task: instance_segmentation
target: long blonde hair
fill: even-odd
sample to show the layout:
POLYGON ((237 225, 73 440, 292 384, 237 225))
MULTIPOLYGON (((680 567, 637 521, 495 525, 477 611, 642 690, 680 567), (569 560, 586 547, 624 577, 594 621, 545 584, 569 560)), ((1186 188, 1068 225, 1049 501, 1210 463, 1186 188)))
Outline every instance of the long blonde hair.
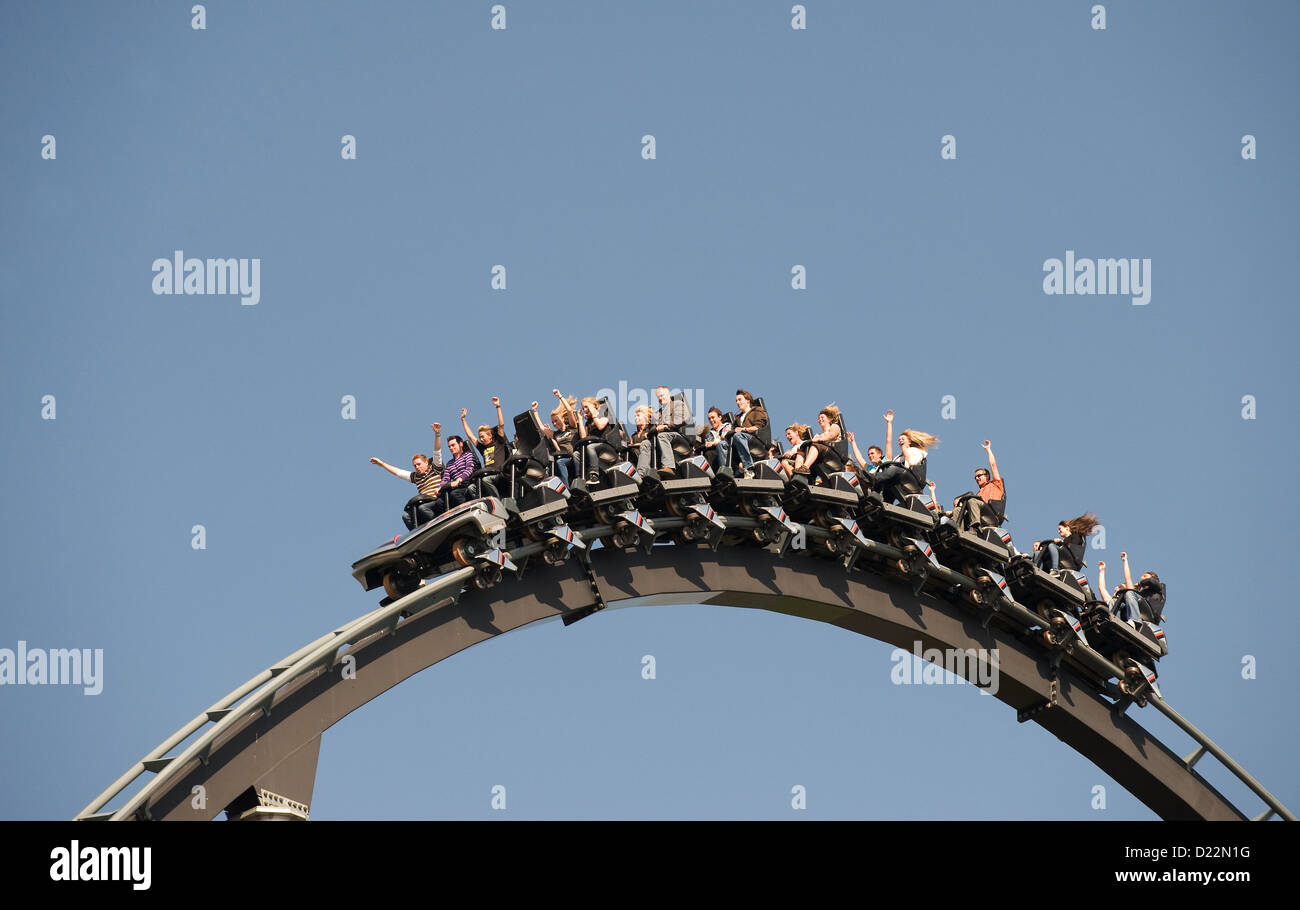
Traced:
POLYGON ((908 438, 910 445, 926 450, 930 447, 937 445, 939 441, 938 437, 924 432, 911 429, 907 429, 898 434, 908 438))

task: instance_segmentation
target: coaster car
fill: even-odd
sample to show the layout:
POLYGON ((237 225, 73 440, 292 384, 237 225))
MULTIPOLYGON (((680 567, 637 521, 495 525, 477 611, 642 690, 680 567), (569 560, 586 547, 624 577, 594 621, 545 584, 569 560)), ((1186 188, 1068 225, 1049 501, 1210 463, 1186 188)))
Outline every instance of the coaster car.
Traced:
POLYGON ((746 532, 751 540, 760 546, 775 544, 779 553, 784 554, 791 541, 803 529, 787 513, 780 503, 786 493, 786 477, 777 459, 767 459, 754 463, 750 478, 738 477, 726 468, 715 474, 714 495, 714 506, 733 505, 742 515, 759 521, 759 527, 746 532))
POLYGON ((1007 578, 1016 599, 1034 609, 1042 605, 1062 609, 1072 615, 1078 615, 1087 603, 1095 599, 1087 579, 1082 572, 1064 569, 1059 569, 1052 573, 1039 569, 1028 554, 1018 554, 1007 562, 1007 578))
POLYGON ((1120 689, 1143 706, 1148 689, 1160 697, 1155 668, 1157 662, 1169 652, 1163 630, 1157 624, 1144 620, 1122 620, 1105 604, 1093 601, 1082 615, 1082 621, 1094 649, 1105 656, 1121 670, 1120 689))
POLYGON ((835 517, 852 517, 857 511, 863 498, 863 489, 857 474, 851 471, 840 470, 813 477, 807 474, 796 474, 788 481, 782 503, 791 514, 802 520, 810 520, 823 527, 828 527, 835 517))
POLYGON ((1014 553, 1010 533, 1000 528, 978 525, 972 531, 964 531, 950 518, 943 516, 935 527, 931 536, 941 556, 948 564, 956 566, 960 572, 975 581, 981 569, 1001 569, 1014 553))
POLYGON ((583 479, 575 480, 570 488, 571 500, 569 515, 571 519, 579 514, 589 514, 596 523, 615 526, 615 532, 610 538, 612 546, 627 547, 639 542, 647 552, 654 542, 655 532, 653 522, 638 511, 637 502, 641 490, 635 467, 629 462, 621 461, 599 471, 590 483, 583 479))
POLYGON ((885 501, 878 490, 865 491, 862 501, 862 522, 876 534, 883 535, 892 546, 902 549, 908 537, 928 535, 935 526, 935 507, 928 492, 904 494, 898 505, 885 501))
POLYGON ((508 515, 505 505, 500 499, 489 497, 464 503, 404 535, 399 535, 354 563, 352 574, 367 592, 381 586, 387 595, 385 604, 415 591, 424 579, 457 567, 480 566, 482 574, 482 587, 500 578, 500 569, 516 570, 504 553, 508 515))
POLYGON ((639 500, 642 511, 686 519, 686 525, 674 535, 676 540, 683 543, 702 539, 707 540, 711 548, 716 549, 726 528, 725 520, 707 501, 712 489, 715 475, 706 458, 678 452, 675 476, 663 479, 653 474, 642 477, 640 482, 642 494, 639 500))

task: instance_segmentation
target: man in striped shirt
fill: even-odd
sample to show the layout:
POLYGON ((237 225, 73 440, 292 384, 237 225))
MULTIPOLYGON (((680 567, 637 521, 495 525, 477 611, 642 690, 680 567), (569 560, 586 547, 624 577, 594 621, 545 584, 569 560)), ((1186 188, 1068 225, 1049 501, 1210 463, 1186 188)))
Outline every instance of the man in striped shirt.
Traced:
MULTIPOLYGON (((467 480, 480 466, 473 449, 465 444, 461 437, 453 435, 448 438, 448 446, 453 459, 447 466, 442 475, 441 482, 443 492, 447 494, 448 503, 446 508, 452 508, 467 501, 469 492, 467 480)), ((445 510, 440 502, 435 511, 435 516, 445 510)))
POLYGON ((412 457, 413 472, 399 469, 377 458, 371 458, 370 463, 379 465, 394 475, 417 486, 417 495, 411 498, 404 507, 403 520, 408 530, 433 519, 438 501, 444 467, 441 457, 441 423, 435 423, 430 426, 435 431, 435 449, 432 461, 425 454, 417 454, 412 457))

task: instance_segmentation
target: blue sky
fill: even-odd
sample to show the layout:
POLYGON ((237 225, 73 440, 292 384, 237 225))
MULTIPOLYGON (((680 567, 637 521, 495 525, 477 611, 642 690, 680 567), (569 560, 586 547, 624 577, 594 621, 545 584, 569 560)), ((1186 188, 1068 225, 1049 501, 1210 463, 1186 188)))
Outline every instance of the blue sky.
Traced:
MULTIPOLYGON (((0 267, 5 275, 0 349, 5 578, 0 647, 103 648, 104 691, 91 697, 70 686, 0 687, 0 721, 9 736, 0 818, 69 818, 149 749, 227 691, 321 633, 374 607, 349 575, 350 563, 396 532, 408 490, 366 459, 403 463, 431 445, 430 422, 487 421, 494 394, 513 415, 557 386, 577 395, 616 385, 696 387, 722 405, 742 386, 765 396, 777 425, 808 421, 834 400, 861 439, 881 442, 884 410, 941 438, 929 468, 946 498, 963 491, 989 437, 1007 481, 1012 532, 1023 548, 1079 512, 1096 511, 1106 528, 1108 565, 1123 551, 1169 583, 1169 656, 1160 667, 1165 696, 1294 810, 1297 727, 1289 665, 1297 640, 1295 538, 1295 315, 1297 9, 1293 4, 1108 3, 1106 29, 1091 28, 1090 3, 807 3, 807 29, 791 29, 791 3, 507 3, 507 29, 490 29, 490 3, 207 3, 205 30, 191 29, 190 3, 13 4, 0 9, 0 267), (227 295, 154 295, 152 263, 175 252, 261 260, 258 305, 227 295), (1070 250, 1079 257, 1151 259, 1151 298, 1044 295, 1043 263, 1070 250), (495 264, 507 267, 507 290, 490 288, 495 264), (342 136, 356 137, 356 160, 340 157, 342 136), (940 158, 942 136, 955 137, 956 159, 940 158), (791 288, 793 266, 806 267, 807 289, 791 288)), ((1153 814, 1078 754, 970 686, 892 686, 889 646, 789 616, 685 605, 610 610, 567 629, 553 621, 516 632, 431 668, 341 722, 323 736, 313 818, 492 818, 490 788, 508 786, 508 818, 1151 818, 1153 814), (808 809, 790 809, 791 786, 807 788, 808 809), (640 678, 644 654, 656 656, 657 679, 640 678)), ((1208 759, 1197 768, 1253 815, 1261 803, 1208 759)), ((1194 745, 1148 708, 1140 720, 1182 754, 1194 745)))

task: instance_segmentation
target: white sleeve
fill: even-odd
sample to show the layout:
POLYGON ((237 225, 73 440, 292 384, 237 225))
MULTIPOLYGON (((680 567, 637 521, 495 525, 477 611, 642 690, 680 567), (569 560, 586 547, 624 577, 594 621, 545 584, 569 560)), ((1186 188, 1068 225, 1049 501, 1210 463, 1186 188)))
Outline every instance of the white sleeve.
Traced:
POLYGON ((916 467, 921 461, 925 459, 925 451, 916 446, 912 446, 907 449, 906 456, 906 462, 908 467, 916 467))
POLYGON ((404 480, 410 482, 412 479, 412 472, 403 470, 398 472, 398 476, 399 476, 404 480))

